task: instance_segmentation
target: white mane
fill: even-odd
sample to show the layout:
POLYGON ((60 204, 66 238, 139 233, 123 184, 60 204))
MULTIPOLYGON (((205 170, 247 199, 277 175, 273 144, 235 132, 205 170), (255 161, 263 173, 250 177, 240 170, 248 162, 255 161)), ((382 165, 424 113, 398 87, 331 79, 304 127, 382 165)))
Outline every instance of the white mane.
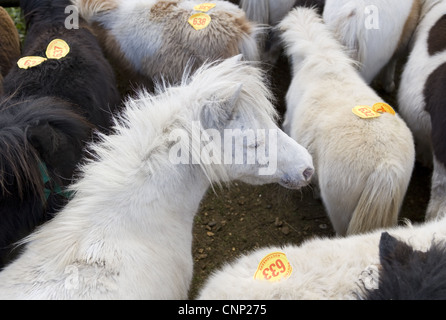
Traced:
MULTIPOLYGON (((125 110, 115 116, 111 135, 98 134, 99 141, 90 145, 88 151, 91 157, 79 169, 78 179, 68 189, 75 194, 65 211, 89 205, 90 197, 96 197, 101 194, 101 185, 98 181, 107 181, 107 193, 103 201, 113 198, 115 188, 118 199, 123 181, 134 184, 138 176, 151 175, 153 179, 167 171, 181 175, 165 157, 172 143, 169 139, 169 133, 176 129, 181 129, 188 132, 189 137, 196 138, 191 132, 191 122, 199 120, 200 111, 206 103, 226 98, 236 83, 243 83, 242 92, 235 108, 236 112, 245 119, 254 115, 258 118, 277 118, 277 113, 271 102, 271 93, 263 83, 263 72, 252 66, 252 62, 233 62, 240 59, 240 55, 225 62, 214 62, 203 66, 192 75, 183 77, 183 83, 179 86, 172 86, 162 81, 158 83, 155 95, 145 91, 140 91, 136 98, 128 98, 125 103, 125 110), (139 161, 122 163, 116 154, 126 154, 126 157, 133 157, 139 161), (190 116, 191 107, 194 111, 194 120, 190 116), (253 111, 251 106, 256 106, 259 110, 253 111), (130 164, 138 164, 138 167, 131 167, 130 164), (142 170, 144 174, 137 174, 142 170)), ((41 237, 39 231, 24 239, 21 244, 38 239, 46 241, 52 246, 57 245, 59 236, 76 234, 72 230, 79 230, 79 218, 75 217, 73 222, 53 229, 55 238, 49 237, 47 229, 41 237)), ((205 165, 199 164, 211 184, 218 184, 231 181, 224 165, 205 165)), ((203 157, 199 150, 190 149, 199 157, 203 157)), ((60 257, 59 261, 63 264, 64 259, 60 257)))

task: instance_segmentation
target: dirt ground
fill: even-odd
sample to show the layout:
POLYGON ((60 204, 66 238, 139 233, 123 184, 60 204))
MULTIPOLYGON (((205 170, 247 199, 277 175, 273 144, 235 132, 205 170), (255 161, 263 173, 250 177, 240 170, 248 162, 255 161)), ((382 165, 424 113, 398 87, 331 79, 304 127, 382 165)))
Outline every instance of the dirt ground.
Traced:
MULTIPOLYGON (((320 200, 314 198, 311 186, 305 188, 299 191, 292 191, 277 185, 253 186, 235 182, 231 187, 213 192, 211 189, 203 200, 195 221, 193 249, 194 265, 194 276, 190 293, 190 299, 195 298, 200 288, 212 272, 241 255, 259 247, 272 246, 279 246, 290 243, 298 245, 303 241, 316 236, 324 236, 331 237, 336 236, 320 200)), ((400 217, 408 219, 415 223, 423 221, 429 198, 430 188, 431 170, 416 164, 400 217)), ((284 98, 290 82, 289 64, 283 56, 278 63, 269 73, 272 89, 277 99, 276 106, 282 115, 284 111, 284 98)), ((378 86, 373 86, 383 98, 396 107, 395 98, 384 93, 378 86)))

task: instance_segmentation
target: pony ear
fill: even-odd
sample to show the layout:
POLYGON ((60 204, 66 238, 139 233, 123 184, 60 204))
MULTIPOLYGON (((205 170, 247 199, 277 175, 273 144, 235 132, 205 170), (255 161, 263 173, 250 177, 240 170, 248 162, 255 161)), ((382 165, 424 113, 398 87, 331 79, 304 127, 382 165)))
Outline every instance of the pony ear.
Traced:
POLYGON ((72 175, 76 165, 80 158, 81 150, 81 146, 76 146, 72 140, 63 133, 46 122, 42 122, 28 128, 27 133, 27 139, 37 151, 41 160, 49 166, 53 168, 59 168, 54 172, 64 178, 70 178, 72 175))
POLYGON ((41 156, 46 155, 52 155, 57 148, 57 132, 47 123, 38 123, 37 125, 29 127, 27 131, 27 136, 28 140, 34 147, 38 151, 41 156))
POLYGON ((213 128, 219 130, 224 128, 226 124, 230 121, 233 114, 242 90, 242 84, 238 84, 229 90, 230 94, 227 97, 220 101, 216 99, 210 101, 202 108, 200 116, 200 120, 202 125, 205 129, 213 128))
POLYGON ((380 254, 380 261, 383 266, 399 264, 403 265, 407 263, 414 251, 410 246, 403 242, 398 240, 390 235, 388 232, 382 232, 379 246, 380 254))

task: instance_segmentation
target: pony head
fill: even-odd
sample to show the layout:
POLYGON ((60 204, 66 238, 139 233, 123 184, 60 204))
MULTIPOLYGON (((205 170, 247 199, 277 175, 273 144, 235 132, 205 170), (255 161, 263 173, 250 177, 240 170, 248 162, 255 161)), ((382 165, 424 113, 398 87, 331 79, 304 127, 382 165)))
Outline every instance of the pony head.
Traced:
MULTIPOLYGON (((190 144, 197 147, 191 149, 191 158, 201 166, 211 182, 238 180, 251 184, 278 183, 287 188, 298 189, 308 184, 314 172, 312 158, 308 151, 284 133, 277 125, 277 113, 272 104, 272 95, 264 82, 265 74, 251 62, 242 61, 240 55, 232 58, 202 66, 193 76, 184 78, 181 90, 182 101, 188 101, 194 112, 193 124, 189 127, 190 144)), ((173 90, 179 95, 181 91, 177 88, 173 90)))

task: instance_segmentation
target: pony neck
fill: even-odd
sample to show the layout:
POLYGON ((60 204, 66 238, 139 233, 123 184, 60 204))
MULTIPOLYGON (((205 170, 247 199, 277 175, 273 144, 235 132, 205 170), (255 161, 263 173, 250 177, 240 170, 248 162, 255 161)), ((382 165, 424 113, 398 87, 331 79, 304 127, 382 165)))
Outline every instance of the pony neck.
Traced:
POLYGON ((57 216, 39 231, 28 238, 31 253, 34 249, 43 253, 42 259, 48 261, 56 261, 62 269, 76 261, 105 261, 108 265, 123 264, 137 256, 138 263, 143 267, 156 262, 156 257, 165 256, 166 252, 179 259, 187 260, 191 254, 193 220, 202 199, 211 184, 199 165, 178 165, 170 164, 166 156, 161 153, 157 155, 163 164, 159 169, 155 162, 154 167, 148 168, 145 162, 128 163, 134 154, 123 152, 120 145, 112 150, 108 150, 107 157, 86 165, 84 169, 84 175, 73 187, 75 193, 73 198, 57 216))
MULTIPOLYGON (((210 185, 209 181, 197 166, 188 166, 182 169, 182 173, 173 175, 168 172, 161 173, 156 176, 142 178, 138 177, 129 177, 128 180, 141 180, 134 185, 123 185, 121 190, 116 190, 112 193, 107 192, 107 186, 114 183, 112 181, 102 180, 101 186, 93 186, 97 191, 96 195, 77 201, 75 199, 71 202, 66 214, 79 215, 86 219, 85 214, 88 214, 89 225, 85 226, 88 230, 83 230, 91 234, 101 234, 101 239, 104 234, 108 233, 111 239, 118 239, 123 237, 127 234, 135 235, 148 241, 149 247, 151 242, 174 241, 175 236, 164 238, 170 227, 186 235, 190 235, 192 230, 194 217, 204 196, 210 185), (96 212, 91 209, 96 207, 96 212), (78 205, 81 201, 84 205, 78 205), (100 189, 104 190, 101 194, 100 189)), ((119 245, 119 240, 113 245, 119 245)), ((172 173, 177 169, 172 168, 172 173)))

